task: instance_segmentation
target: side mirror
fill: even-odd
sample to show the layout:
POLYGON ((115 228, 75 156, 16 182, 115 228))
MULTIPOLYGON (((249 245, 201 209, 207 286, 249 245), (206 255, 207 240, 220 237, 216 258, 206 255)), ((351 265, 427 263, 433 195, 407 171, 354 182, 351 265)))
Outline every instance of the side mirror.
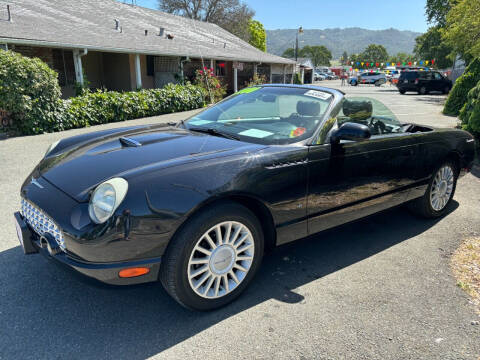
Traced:
POLYGON ((331 134, 330 140, 332 144, 338 144, 342 140, 361 141, 369 139, 371 135, 370 129, 365 125, 357 123, 351 122, 347 122, 343 124, 336 130, 331 134))

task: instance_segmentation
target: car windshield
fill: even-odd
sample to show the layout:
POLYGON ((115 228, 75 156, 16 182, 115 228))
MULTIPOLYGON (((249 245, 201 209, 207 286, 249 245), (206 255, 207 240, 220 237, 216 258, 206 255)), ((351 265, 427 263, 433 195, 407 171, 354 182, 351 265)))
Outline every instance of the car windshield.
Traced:
POLYGON ((341 110, 337 117, 338 123, 340 125, 346 122, 355 122, 367 125, 370 129, 372 135, 378 135, 398 133, 402 132, 402 125, 398 119, 388 107, 381 102, 375 99, 367 97, 347 97, 343 102, 341 110))
POLYGON ((252 87, 244 89, 196 115, 184 122, 185 127, 193 131, 200 131, 218 135, 224 135, 237 138, 248 142, 266 144, 288 144, 300 141, 311 137, 320 123, 333 97, 331 93, 324 91, 305 88, 285 87, 270 87, 252 87))

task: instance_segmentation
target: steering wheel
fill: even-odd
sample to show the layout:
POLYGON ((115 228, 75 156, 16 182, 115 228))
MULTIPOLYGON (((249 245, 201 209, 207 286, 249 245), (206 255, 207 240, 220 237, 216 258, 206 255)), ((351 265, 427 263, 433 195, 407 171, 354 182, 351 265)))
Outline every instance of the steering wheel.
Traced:
POLYGON ((376 134, 382 134, 386 133, 386 127, 384 123, 380 120, 376 119, 372 117, 371 121, 370 119, 369 127, 374 130, 373 132, 374 136, 376 134))

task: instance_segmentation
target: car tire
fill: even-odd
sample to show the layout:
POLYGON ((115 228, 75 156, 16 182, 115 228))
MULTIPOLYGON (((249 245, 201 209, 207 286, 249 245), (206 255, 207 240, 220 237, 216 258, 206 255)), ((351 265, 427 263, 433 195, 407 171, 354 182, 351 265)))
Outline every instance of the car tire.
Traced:
POLYGON ((436 169, 431 178, 426 191, 423 196, 409 203, 409 207, 412 212, 426 218, 435 218, 443 216, 448 209, 448 207, 452 200, 455 192, 458 175, 458 170, 456 164, 451 161, 447 161, 436 169), (441 196, 445 188, 445 197, 441 196))
POLYGON ((261 263, 264 249, 264 238, 261 226, 255 215, 244 206, 230 202, 222 202, 206 208, 195 215, 186 222, 175 235, 171 241, 163 257, 160 272, 160 281, 167 292, 179 303, 185 307, 194 310, 206 311, 219 308, 231 302, 241 294, 252 280, 261 263), (228 237, 231 241, 223 242, 224 237, 228 237))
POLYGON ((404 94, 406 93, 406 90, 402 89, 401 90, 400 88, 399 93, 403 95, 404 94))
POLYGON ((443 94, 448 94, 450 91, 450 87, 448 86, 446 86, 443 91, 443 94))
POLYGON ((418 94, 420 95, 424 95, 428 94, 428 90, 427 90, 426 86, 421 86, 418 90, 418 94))
POLYGON ((376 87, 380 87, 381 85, 380 81, 378 80, 374 82, 374 84, 376 87))

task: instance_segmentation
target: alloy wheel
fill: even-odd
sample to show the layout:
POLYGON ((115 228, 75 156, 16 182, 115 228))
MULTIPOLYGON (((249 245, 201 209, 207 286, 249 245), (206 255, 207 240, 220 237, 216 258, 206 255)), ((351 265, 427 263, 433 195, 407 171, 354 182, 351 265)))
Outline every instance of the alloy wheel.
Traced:
POLYGON ((439 169, 435 175, 431 188, 430 193, 430 203, 432 207, 435 211, 441 211, 446 205, 449 201, 451 197, 453 192, 454 180, 454 171, 449 165, 445 165, 439 169))
POLYGON ((253 262, 255 245, 252 233, 247 226, 239 222, 231 221, 226 221, 218 224, 212 227, 202 235, 196 243, 193 249, 188 262, 188 280, 192 290, 198 295, 204 298, 213 299, 223 297, 235 290, 245 278, 251 267, 253 262))

